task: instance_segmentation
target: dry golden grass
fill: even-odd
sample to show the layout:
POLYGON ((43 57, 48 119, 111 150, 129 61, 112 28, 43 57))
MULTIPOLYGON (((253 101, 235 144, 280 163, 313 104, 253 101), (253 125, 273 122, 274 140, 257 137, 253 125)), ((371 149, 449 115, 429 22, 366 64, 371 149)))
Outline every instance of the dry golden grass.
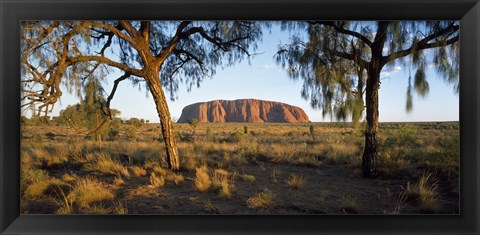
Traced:
POLYGON ((203 167, 197 167, 196 170, 195 185, 197 189, 201 192, 204 192, 210 189, 212 182, 208 173, 208 168, 205 166, 201 166, 203 167))
POLYGON ((213 173, 212 182, 212 187, 216 189, 221 188, 222 186, 222 182, 228 180, 228 173, 226 170, 220 169, 215 169, 213 173))
POLYGON ((125 185, 125 181, 121 178, 119 177, 115 177, 115 179, 113 181, 113 185, 117 187, 121 187, 121 186, 125 185))
POLYGON ((298 153, 298 148, 283 144, 271 144, 270 147, 271 152, 270 150, 271 161, 276 163, 287 162, 291 159, 292 159, 294 155, 298 153))
POLYGON ((437 193, 437 182, 431 182, 432 173, 425 174, 424 172, 416 184, 412 185, 408 182, 405 190, 403 193, 407 199, 408 202, 417 202, 420 206, 420 210, 424 213, 433 213, 438 208, 437 193))
POLYGON ((297 189, 302 186, 304 185, 305 181, 304 176, 302 175, 299 176, 295 175, 291 175, 286 181, 286 183, 289 187, 293 189, 297 189))
POLYGON ((165 184, 165 180, 163 176, 163 175, 158 176, 153 172, 152 172, 149 178, 150 180, 150 186, 154 188, 160 188, 164 186, 165 184))
POLYGON ((159 167, 160 165, 160 161, 155 159, 148 159, 150 160, 146 160, 143 166, 143 168, 149 171, 153 170, 154 167, 159 167))
POLYGON ((155 173, 163 176, 167 176, 168 172, 167 170, 162 168, 162 167, 157 166, 153 168, 153 172, 155 172, 155 173))
POLYGON ((123 215, 124 214, 128 214, 127 202, 125 200, 124 202, 120 201, 117 201, 113 203, 114 208, 113 209, 113 210, 115 214, 119 214, 123 215))
POLYGON ((73 202, 77 205, 82 208, 87 208, 93 203, 105 201, 109 200, 113 200, 115 197, 114 193, 103 183, 92 178, 80 178, 76 180, 72 190, 67 197, 67 199, 73 202))
POLYGON ((68 182, 69 183, 74 182, 77 178, 78 176, 70 174, 63 174, 61 178, 64 182, 68 182))
POLYGON ((129 167, 130 171, 134 174, 133 175, 137 177, 146 176, 147 173, 146 170, 138 166, 133 166, 129 167))
POLYGON ((182 184, 184 182, 184 178, 183 175, 179 174, 173 174, 173 180, 174 184, 178 186, 182 184))
POLYGON ((27 171, 25 170, 30 170, 33 166, 33 160, 32 156, 27 152, 25 151, 21 153, 20 158, 22 170, 27 171))
POLYGON ((256 179, 254 175, 246 174, 242 174, 244 175, 240 175, 240 177, 243 181, 250 182, 254 182, 256 179))
POLYGON ((407 197, 402 193, 400 193, 397 199, 393 213, 394 214, 401 214, 402 210, 408 205, 407 197))
POLYGON ((215 169, 214 172, 212 183, 212 187, 219 190, 219 196, 223 198, 231 198, 232 194, 231 189, 234 186, 230 184, 228 178, 229 174, 226 170, 220 169, 215 169))
POLYGON ((183 144, 179 143, 178 145, 180 158, 181 167, 184 169, 186 169, 188 171, 193 171, 195 170, 197 166, 197 162, 194 156, 193 150, 191 146, 192 145, 183 144))
POLYGON ((248 199, 246 202, 248 206, 248 207, 257 209, 260 208, 267 208, 273 205, 274 197, 273 193, 267 191, 265 192, 261 192, 254 195, 249 198, 248 199))
POLYGON ((418 190, 416 186, 416 185, 409 184, 411 183, 409 182, 408 181, 405 189, 403 193, 403 194, 408 202, 417 202, 419 198, 418 190))
POLYGON ((34 159, 45 166, 48 167, 58 166, 64 164, 69 161, 68 160, 68 154, 63 151, 64 147, 61 145, 55 144, 53 144, 49 146, 44 146, 40 148, 36 148, 32 150, 31 150, 33 158, 34 159))
POLYGON ((232 194, 231 189, 232 186, 229 184, 227 180, 225 180, 221 182, 221 187, 219 192, 219 196, 222 198, 231 198, 232 194))
POLYGON ((38 148, 31 149, 31 154, 34 159, 38 160, 42 160, 50 158, 50 153, 44 150, 44 146, 43 145, 39 145, 38 148))
POLYGON ((410 174, 415 171, 415 168, 411 161, 407 159, 399 158, 395 158, 391 157, 388 153, 383 156, 379 157, 378 162, 379 162, 378 167, 380 172, 384 175, 392 177, 400 176, 402 174, 410 174))
POLYGON ((322 166, 322 162, 317 159, 313 156, 302 156, 297 159, 296 164, 301 166, 318 167, 322 166))
POLYGON ((336 141, 333 143, 323 145, 321 152, 325 158, 324 161, 325 161, 331 164, 343 164, 348 163, 349 159, 355 156, 357 151, 357 147, 354 145, 347 145, 341 142, 343 142, 344 141, 339 140, 334 140, 336 141), (340 143, 335 142, 339 141, 340 143))
POLYGON ((196 169, 197 165, 197 163, 193 157, 186 157, 183 162, 182 167, 183 168, 189 171, 192 171, 196 169))
POLYGON ((129 177, 130 175, 127 168, 122 165, 118 160, 112 158, 109 154, 105 153, 96 152, 94 153, 90 153, 85 156, 88 161, 84 166, 84 170, 90 171, 94 171, 105 174, 110 175, 122 176, 129 177))
POLYGON ((438 208, 437 195, 437 182, 429 182, 432 175, 431 173, 427 174, 424 173, 420 179, 417 185, 417 189, 419 196, 421 207, 422 212, 427 213, 433 213, 438 208))
POLYGON ((24 190, 23 194, 27 197, 32 197, 34 198, 49 194, 56 193, 60 189, 66 189, 69 185, 56 178, 50 177, 46 171, 40 170, 25 170, 22 175, 22 187, 24 190))
MULTIPOLYGON (((59 213, 128 213, 126 205, 120 204, 126 199, 130 200, 158 198, 157 206, 166 195, 182 196, 193 189, 189 180, 193 180, 196 193, 190 196, 197 199, 192 205, 209 199, 222 206, 222 211, 229 212, 221 198, 229 198, 236 211, 242 211, 247 205, 252 208, 269 208, 273 203, 288 202, 309 190, 287 190, 276 196, 269 192, 252 195, 259 187, 278 189, 310 187, 325 184, 309 180, 314 175, 342 177, 343 171, 331 173, 330 169, 346 167, 354 169, 348 172, 348 177, 360 177, 361 152, 364 140, 361 132, 350 128, 348 124, 248 124, 248 135, 241 135, 237 142, 233 133, 243 132, 244 124, 231 123, 227 124, 208 124, 211 130, 207 136, 204 124, 200 124, 192 142, 178 139, 177 146, 179 152, 182 174, 167 169, 163 142, 158 142, 159 124, 151 124, 137 131, 136 143, 125 139, 125 127, 121 130, 118 139, 97 144, 93 141, 85 141, 82 136, 55 137, 55 142, 44 136, 43 142, 36 142, 35 137, 22 139, 21 151, 22 177, 21 185, 22 209, 26 213, 35 213, 39 210, 33 207, 39 203, 58 200, 57 207, 45 209, 59 213), (101 183, 104 188, 125 198, 82 203, 74 197, 79 179, 75 173, 83 177, 94 177, 109 184, 101 183), (315 125, 315 137, 309 135, 309 125, 315 125), (163 187, 171 182, 177 186, 159 190, 154 187, 163 187), (67 197, 54 196, 63 190, 67 197), (212 193, 198 194, 210 190, 218 194, 218 198, 212 193), (153 130, 141 135, 147 128, 153 130), (292 171, 299 175, 289 176, 292 171), (268 202, 262 206, 262 199, 268 202), (239 177, 241 182, 234 184, 239 177), (251 195, 250 199, 242 195, 251 195)), ((406 139, 399 129, 390 129, 382 127, 379 133, 379 151, 378 168, 383 177, 396 177, 394 182, 391 178, 379 178, 395 185, 377 185, 381 187, 398 187, 410 180, 413 184, 408 184, 404 193, 395 193, 382 203, 391 206, 388 213, 448 213, 455 210, 453 204, 443 203, 447 200, 455 200, 455 188, 448 196, 438 191, 431 178, 438 177, 443 189, 445 177, 450 182, 455 182, 455 170, 459 160, 455 148, 458 142, 454 137, 458 136, 458 130, 445 130, 427 129, 427 136, 420 130, 406 139), (421 176, 423 169, 428 169, 442 175, 421 176), (420 143, 422 148, 413 148, 420 143), (392 136, 397 139, 391 141, 392 136)), ((370 199, 366 200, 362 194, 355 194, 355 188, 341 193, 358 196, 362 204, 358 204, 354 199, 346 197, 326 204, 325 208, 338 213, 354 213, 359 207, 367 213, 372 210, 370 199)), ((29 127, 36 135, 43 136, 55 127, 29 127)), ((190 131, 188 124, 175 124, 175 135, 190 131)), ((140 212, 141 203, 135 202, 128 206, 131 211, 140 212)), ((306 205, 302 201, 301 206, 312 210, 312 205, 306 205)), ((154 209, 143 207, 148 212, 154 209)), ((186 211, 184 207, 178 211, 186 211)))
POLYGON ((60 193, 57 195, 57 199, 55 199, 55 201, 59 207, 56 211, 57 214, 72 214, 74 211, 73 201, 69 199, 68 198, 63 190, 59 190, 60 193))
POLYGON ((48 191, 46 190, 49 189, 52 185, 52 184, 56 185, 51 180, 47 180, 45 181, 38 181, 34 182, 27 186, 25 193, 26 196, 31 197, 37 197, 41 196, 48 191))

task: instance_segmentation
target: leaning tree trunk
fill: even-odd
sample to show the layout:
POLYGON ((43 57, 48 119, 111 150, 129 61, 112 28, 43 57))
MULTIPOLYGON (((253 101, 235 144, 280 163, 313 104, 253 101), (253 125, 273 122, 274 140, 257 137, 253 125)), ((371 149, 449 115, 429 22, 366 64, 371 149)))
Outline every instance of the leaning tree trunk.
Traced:
POLYGON ((174 134, 173 129, 173 122, 172 122, 167 103, 166 98, 159 79, 158 70, 154 70, 149 72, 145 79, 149 86, 150 91, 153 97, 160 120, 161 128, 162 133, 166 147, 167 159, 167 163, 169 168, 173 170, 179 170, 179 158, 174 134))
POLYGON ((366 87, 366 114, 367 126, 365 132, 365 145, 364 152, 362 158, 362 173, 363 177, 372 178, 377 176, 377 168, 376 164, 377 158, 377 141, 378 119, 379 115, 378 104, 378 94, 380 82, 380 76, 381 66, 377 63, 373 63, 368 70, 368 75, 366 87))

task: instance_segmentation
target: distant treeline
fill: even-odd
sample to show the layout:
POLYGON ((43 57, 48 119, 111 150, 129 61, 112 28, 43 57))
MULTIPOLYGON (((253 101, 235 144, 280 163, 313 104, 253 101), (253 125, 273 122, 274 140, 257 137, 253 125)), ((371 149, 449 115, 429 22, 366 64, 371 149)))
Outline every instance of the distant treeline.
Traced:
MULTIPOLYGON (((51 117, 49 116, 45 116, 33 117, 29 118, 25 116, 21 116, 20 121, 22 125, 69 125, 69 123, 60 116, 55 116, 51 117)), ((128 119, 114 117, 116 118, 113 118, 112 122, 116 122, 124 124, 133 125, 140 125, 151 122, 147 120, 140 118, 135 118, 135 117, 128 119)))

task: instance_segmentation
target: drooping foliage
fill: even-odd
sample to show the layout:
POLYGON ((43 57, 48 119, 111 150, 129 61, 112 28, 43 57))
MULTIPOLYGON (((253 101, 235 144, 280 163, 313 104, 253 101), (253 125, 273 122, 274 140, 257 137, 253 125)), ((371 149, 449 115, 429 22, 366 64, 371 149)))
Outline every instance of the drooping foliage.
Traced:
POLYGON ((99 141, 107 135, 113 119, 120 114, 120 110, 112 109, 105 110, 106 104, 106 100, 104 97, 104 91, 99 81, 95 79, 91 79, 84 85, 83 90, 84 95, 79 103, 74 105, 70 105, 66 108, 60 111, 60 115, 59 117, 60 121, 81 132, 88 135, 93 135, 96 140, 99 141))
MULTIPOLYGON (((281 45, 276 56, 276 62, 286 68, 289 76, 293 79, 302 79, 304 83, 301 94, 303 98, 310 100, 312 107, 322 109, 324 116, 331 113, 336 119, 345 120, 348 116, 364 111, 364 104, 363 100, 366 76, 365 72, 367 63, 371 61, 372 55, 371 47, 374 42, 378 27, 377 22, 325 21, 310 21, 308 22, 283 22, 283 29, 292 30, 296 32, 290 43, 281 45), (304 30, 307 36, 301 37, 296 33, 304 30)), ((416 91, 419 96, 424 97, 428 95, 429 85, 425 71, 429 67, 435 67, 437 73, 453 86, 458 93, 459 55, 458 37, 459 31, 458 22, 450 21, 395 21, 388 23, 385 41, 381 55, 386 67, 403 66, 413 71, 414 76, 407 79, 407 94, 406 107, 407 111, 411 111, 413 107, 413 99, 412 92, 416 91)))

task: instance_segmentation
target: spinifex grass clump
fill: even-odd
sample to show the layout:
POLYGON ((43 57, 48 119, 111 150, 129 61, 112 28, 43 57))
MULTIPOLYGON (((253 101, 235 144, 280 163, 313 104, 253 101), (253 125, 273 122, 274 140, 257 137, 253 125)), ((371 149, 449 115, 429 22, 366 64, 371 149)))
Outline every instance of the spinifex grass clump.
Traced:
POLYGON ((147 174, 146 170, 141 167, 137 166, 132 166, 130 167, 129 167, 134 176, 139 177, 145 176, 147 174))
POLYGON ((105 174, 109 175, 113 175, 124 176, 129 177, 130 175, 127 168, 122 165, 118 160, 112 158, 109 154, 97 152, 87 154, 86 158, 88 162, 84 165, 84 169, 88 171, 94 171, 105 174))
POLYGON ((248 207, 256 209, 263 208, 267 208, 272 206, 274 202, 274 195, 271 191, 265 190, 265 191, 252 195, 249 199, 248 197, 247 203, 248 207))
POLYGON ((87 208, 93 203, 105 201, 113 200, 115 197, 114 193, 103 183, 95 179, 91 178, 78 178, 73 186, 72 191, 68 194, 67 199, 72 202, 73 202, 81 208, 87 208))
POLYGON ((204 192, 211 188, 212 182, 208 173, 208 169, 207 166, 196 167, 196 172, 195 185, 197 189, 201 192, 204 192))
POLYGON ((216 169, 214 172, 212 187, 218 189, 219 191, 219 196, 223 198, 230 198, 231 196, 231 189, 232 185, 229 182, 228 177, 229 175, 227 171, 222 169, 216 169))
POLYGON ((304 185, 305 181, 304 176, 302 175, 299 176, 295 175, 291 175, 286 181, 286 183, 289 187, 293 189, 297 189, 302 186, 304 185))
POLYGON ((49 176, 47 172, 43 170, 30 170, 22 173, 22 185, 23 195, 27 197, 37 198, 44 195, 48 195, 56 192, 61 189, 69 188, 67 184, 56 178, 49 176))
POLYGON ((424 213, 434 213, 438 206, 437 197, 437 190, 438 186, 437 182, 430 182, 432 175, 431 173, 426 174, 424 173, 419 180, 415 185, 411 185, 408 183, 404 194, 407 198, 407 201, 412 202, 418 203, 420 206, 420 210, 424 213))
POLYGON ((150 180, 150 185, 154 188, 160 188, 164 186, 165 184, 165 180, 163 176, 163 175, 158 176, 153 172, 152 172, 149 178, 150 180))

